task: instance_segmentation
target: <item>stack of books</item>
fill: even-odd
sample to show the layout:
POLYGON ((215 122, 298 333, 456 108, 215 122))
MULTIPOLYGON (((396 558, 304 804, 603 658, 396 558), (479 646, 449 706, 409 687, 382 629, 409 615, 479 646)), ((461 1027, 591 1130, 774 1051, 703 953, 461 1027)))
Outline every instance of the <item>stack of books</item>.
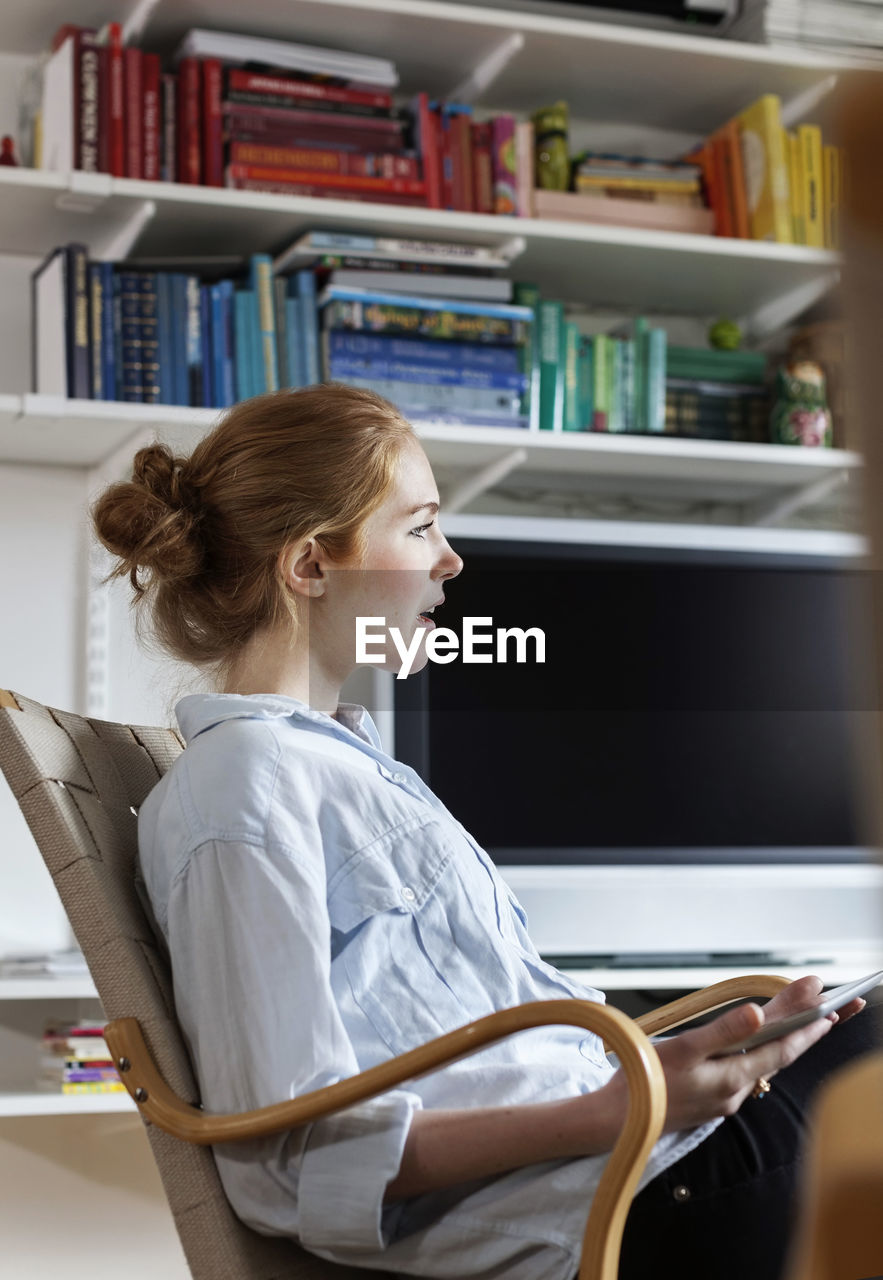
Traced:
POLYGON ((59 1092, 65 1095, 122 1093, 126 1091, 115 1067, 103 1034, 104 1023, 91 1020, 78 1022, 54 1022, 47 1025, 42 1038, 40 1068, 37 1083, 38 1089, 45 1092, 59 1092))
POLYGON ((584 152, 575 158, 573 172, 574 190, 618 199, 631 199, 698 208, 703 207, 702 176, 700 166, 682 161, 665 161, 639 156, 584 152))
POLYGON ((818 248, 839 247, 839 225, 844 177, 840 148, 824 142, 820 126, 806 123, 789 132, 783 127, 781 101, 777 95, 766 94, 721 126, 687 157, 701 168, 707 201, 714 213, 716 235, 805 245, 818 248))
POLYGON ((314 274, 310 269, 286 279, 274 279, 270 255, 256 254, 247 260, 194 265, 189 269, 145 269, 145 262, 90 262, 85 245, 69 244, 53 251, 32 276, 33 390, 39 394, 140 403, 222 408, 264 392, 319 382, 314 274))
POLYGON ((668 348, 666 378, 665 429, 667 433, 697 438, 760 443, 769 441, 770 394, 766 385, 767 360, 763 353, 672 346, 668 348))
POLYGON ((123 43, 121 23, 108 21, 101 29, 65 23, 56 33, 44 67, 38 129, 30 122, 36 144, 26 162, 55 171, 81 170, 152 181, 172 181, 283 194, 367 201, 510 215, 524 212, 517 203, 513 115, 504 112, 477 121, 471 105, 432 99, 424 92, 415 93, 407 106, 393 104, 399 76, 390 60, 326 48, 204 29, 190 29, 171 59, 123 43))
POLYGON ((468 301, 436 295, 387 291, 329 283, 318 297, 325 380, 368 388, 390 400, 406 417, 426 422, 480 426, 523 428, 530 427, 534 315, 527 306, 468 301))
POLYGON ((879 0, 743 0, 741 13, 727 30, 727 35, 733 39, 765 43, 787 48, 817 48, 864 60, 879 60, 883 55, 883 3, 879 0))

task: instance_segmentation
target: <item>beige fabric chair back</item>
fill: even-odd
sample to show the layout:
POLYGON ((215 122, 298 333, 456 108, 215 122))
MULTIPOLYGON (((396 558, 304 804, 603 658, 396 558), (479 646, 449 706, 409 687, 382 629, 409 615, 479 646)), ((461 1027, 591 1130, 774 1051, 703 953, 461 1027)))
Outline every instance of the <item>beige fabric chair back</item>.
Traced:
MULTIPOLYGON (((162 1075, 179 1096, 198 1101, 192 1069, 175 1015, 169 965, 149 915, 149 905, 136 888, 136 813, 141 803, 184 746, 173 730, 124 726, 54 710, 23 697, 0 693, 0 764, 47 865, 88 964, 108 1019, 136 1017, 162 1075)), ((324 1262, 288 1241, 260 1236, 238 1221, 226 1200, 210 1149, 178 1141, 149 1125, 148 1135, 191 1272, 199 1280, 347 1280, 373 1273, 324 1262)))

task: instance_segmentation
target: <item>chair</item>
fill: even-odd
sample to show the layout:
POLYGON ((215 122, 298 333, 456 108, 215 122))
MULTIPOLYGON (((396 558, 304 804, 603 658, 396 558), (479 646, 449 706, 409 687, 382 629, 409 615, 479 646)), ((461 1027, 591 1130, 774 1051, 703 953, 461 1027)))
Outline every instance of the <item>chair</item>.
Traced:
POLYGON ((490 1015, 379 1066, 311 1094, 238 1116, 222 1117, 201 1111, 197 1087, 175 1014, 170 969, 146 896, 138 884, 136 814, 142 801, 184 746, 174 730, 133 727, 85 718, 0 690, 0 763, 50 871, 90 969, 109 1022, 105 1034, 126 1086, 140 1109, 189 1267, 197 1280, 349 1280, 381 1273, 331 1264, 303 1251, 294 1242, 261 1236, 238 1221, 226 1200, 208 1144, 282 1131, 364 1099, 522 1029, 547 1023, 570 1023, 601 1035, 622 1061, 630 1087, 630 1112, 587 1216, 580 1280, 615 1280, 623 1228, 634 1189, 665 1116, 665 1087, 659 1060, 647 1037, 740 997, 774 995, 788 980, 765 975, 719 983, 633 1021, 615 1009, 582 1000, 543 1001, 490 1015))

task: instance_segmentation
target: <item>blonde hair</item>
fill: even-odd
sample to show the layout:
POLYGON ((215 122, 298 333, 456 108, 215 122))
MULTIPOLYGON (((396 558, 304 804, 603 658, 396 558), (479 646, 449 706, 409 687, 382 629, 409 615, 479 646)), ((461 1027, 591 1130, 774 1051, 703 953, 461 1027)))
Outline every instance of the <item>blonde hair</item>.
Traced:
POLYGON ((365 520, 383 501, 393 484, 401 445, 417 436, 392 404, 371 391, 334 383, 262 395, 234 406, 188 457, 176 456, 165 444, 152 444, 136 453, 131 480, 110 485, 92 506, 92 519, 99 541, 120 560, 109 576, 129 576, 138 606, 148 600, 152 627, 157 638, 172 655, 221 675, 231 667, 243 645, 261 628, 287 623, 296 635, 298 620, 296 601, 285 580, 280 555, 289 545, 314 537, 333 559, 361 561, 364 550, 362 531, 365 520))

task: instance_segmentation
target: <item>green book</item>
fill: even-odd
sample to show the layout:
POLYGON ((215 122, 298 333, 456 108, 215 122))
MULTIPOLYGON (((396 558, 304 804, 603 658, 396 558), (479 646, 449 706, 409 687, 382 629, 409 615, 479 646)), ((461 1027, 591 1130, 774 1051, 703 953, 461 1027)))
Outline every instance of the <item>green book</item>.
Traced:
POLYGON ((649 323, 645 316, 637 316, 634 323, 634 419, 632 430, 643 433, 648 430, 647 369, 648 351, 647 337, 649 330, 649 323))
POLYGON ((659 328, 651 328, 647 336, 647 430, 652 433, 664 433, 666 424, 666 359, 667 337, 666 330, 659 328))
POLYGON ((578 359, 578 381, 579 409, 581 429, 587 431, 592 429, 593 415, 593 359, 594 349, 592 337, 580 336, 578 359))
POLYGON ((540 380, 540 402, 539 425, 541 430, 562 431, 564 421, 565 377, 564 355, 565 341, 563 304, 559 301, 541 300, 539 306, 540 380))
POLYGON ((579 431, 583 429, 583 420, 581 414, 579 383, 579 359, 581 335, 578 326, 575 322, 565 321, 564 328, 564 404, 563 427, 564 431, 579 431))
POLYGON ((534 316, 529 343, 521 348, 524 353, 524 363, 522 371, 528 374, 530 379, 529 391, 523 399, 524 409, 530 416, 530 428, 535 429, 539 428, 540 414, 540 380, 541 376, 539 342, 539 308, 541 299, 539 289, 536 284, 525 282, 514 282, 512 302, 516 305, 532 308, 534 316))
POLYGON ((612 341, 606 334, 598 334, 593 341, 593 405, 592 430, 606 432, 609 428, 610 394, 608 380, 608 349, 612 341))
POLYGON ((621 433, 623 429, 622 404, 622 366, 621 341, 610 337, 607 349, 607 378, 609 390, 608 433, 621 433))

